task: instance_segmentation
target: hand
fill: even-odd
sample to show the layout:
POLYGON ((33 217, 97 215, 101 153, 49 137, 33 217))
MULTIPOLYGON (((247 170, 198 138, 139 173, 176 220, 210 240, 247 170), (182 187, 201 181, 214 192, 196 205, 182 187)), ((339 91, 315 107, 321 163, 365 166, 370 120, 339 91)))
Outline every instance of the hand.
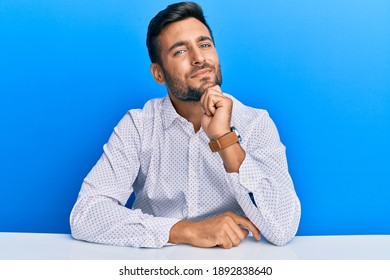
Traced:
POLYGON ((171 243, 185 243, 200 247, 210 247, 219 246, 226 249, 231 248, 234 246, 238 246, 240 243, 249 233, 251 231, 256 240, 260 240, 260 232, 250 220, 245 217, 229 212, 225 213, 207 220, 195 222, 185 221, 181 221, 174 225, 171 229, 169 241, 171 243), (239 227, 241 226, 247 227, 247 229, 239 227))
POLYGON ((201 126, 203 130, 209 138, 217 137, 221 136, 230 131, 230 127, 231 117, 233 105, 233 101, 229 98, 224 95, 223 94, 220 87, 217 85, 207 89, 200 99, 200 104, 204 113, 201 123, 201 126))

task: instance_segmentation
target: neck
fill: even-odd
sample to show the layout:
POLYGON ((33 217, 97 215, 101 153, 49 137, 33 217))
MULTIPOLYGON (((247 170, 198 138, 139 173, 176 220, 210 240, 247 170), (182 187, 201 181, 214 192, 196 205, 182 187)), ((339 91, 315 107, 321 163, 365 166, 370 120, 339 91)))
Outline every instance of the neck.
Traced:
POLYGON ((200 129, 201 125, 201 121, 203 116, 203 112, 199 102, 195 102, 183 101, 178 99, 171 94, 169 92, 169 96, 175 109, 178 114, 193 124, 194 130, 196 132, 200 129))

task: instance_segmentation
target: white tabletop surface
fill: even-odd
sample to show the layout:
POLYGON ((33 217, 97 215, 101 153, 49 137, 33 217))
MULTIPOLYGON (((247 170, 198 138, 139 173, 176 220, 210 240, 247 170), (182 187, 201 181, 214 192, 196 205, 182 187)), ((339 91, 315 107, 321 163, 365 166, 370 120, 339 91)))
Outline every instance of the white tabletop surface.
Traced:
POLYGON ((129 259, 148 260, 155 259, 182 260, 196 259, 200 260, 211 259, 225 259, 229 260, 246 259, 253 260, 257 259, 278 260, 298 259, 307 260, 338 260, 345 259, 354 260, 358 259, 365 260, 390 260, 390 235, 359 235, 337 236, 297 236, 290 243, 281 247, 275 246, 263 240, 259 242, 252 237, 248 237, 237 247, 231 249, 213 248, 198 248, 187 245, 179 245, 164 247, 159 249, 134 248, 94 244, 75 240, 68 234, 19 233, 11 233, 1 232, 0 237, 0 260, 30 260, 34 259, 43 260, 65 260, 70 259, 81 260, 85 259, 92 260, 96 259, 115 260, 129 259))

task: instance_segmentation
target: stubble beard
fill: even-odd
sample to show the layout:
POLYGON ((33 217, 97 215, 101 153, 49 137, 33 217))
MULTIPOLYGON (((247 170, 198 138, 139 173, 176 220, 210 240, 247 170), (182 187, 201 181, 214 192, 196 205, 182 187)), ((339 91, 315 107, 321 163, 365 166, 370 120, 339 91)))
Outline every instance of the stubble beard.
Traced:
POLYGON ((205 64, 200 67, 194 67, 191 72, 186 75, 186 77, 190 77, 200 70, 205 68, 209 68, 214 70, 215 74, 214 79, 207 76, 200 79, 201 85, 197 88, 189 86, 183 81, 166 71, 164 67, 161 67, 164 75, 166 85, 171 94, 181 101, 188 102, 199 102, 204 92, 209 88, 216 85, 221 86, 222 82, 222 78, 221 69, 219 65, 218 65, 217 69, 213 66, 209 64, 205 64))

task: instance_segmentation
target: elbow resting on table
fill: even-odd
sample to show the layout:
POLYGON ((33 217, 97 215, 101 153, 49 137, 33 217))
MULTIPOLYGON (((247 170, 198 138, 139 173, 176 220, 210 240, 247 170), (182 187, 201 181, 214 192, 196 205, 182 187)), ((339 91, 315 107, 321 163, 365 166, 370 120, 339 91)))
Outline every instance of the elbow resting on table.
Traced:
POLYGON ((294 213, 290 218, 288 222, 284 224, 279 224, 272 232, 268 232, 264 234, 264 237, 271 243, 277 246, 284 246, 294 238, 298 230, 301 214, 301 208, 299 200, 297 199, 294 213))
POLYGON ((277 246, 283 246, 285 245, 293 239, 295 235, 295 233, 287 232, 286 231, 284 235, 281 234, 280 236, 274 236, 273 238, 269 238, 268 241, 277 246))
POLYGON ((80 206, 77 202, 74 208, 73 208, 71 213, 70 216, 70 224, 71 234, 74 239, 81 240, 88 240, 88 238, 85 233, 87 232, 84 230, 86 225, 85 226, 82 222, 81 216, 84 211, 80 211, 80 206), (76 210, 75 212, 76 208, 78 208, 77 211, 76 210))
POLYGON ((73 211, 72 212, 70 216, 70 224, 71 236, 75 239, 81 240, 83 238, 77 233, 81 232, 79 230, 79 228, 77 221, 76 223, 77 217, 75 217, 73 211))

